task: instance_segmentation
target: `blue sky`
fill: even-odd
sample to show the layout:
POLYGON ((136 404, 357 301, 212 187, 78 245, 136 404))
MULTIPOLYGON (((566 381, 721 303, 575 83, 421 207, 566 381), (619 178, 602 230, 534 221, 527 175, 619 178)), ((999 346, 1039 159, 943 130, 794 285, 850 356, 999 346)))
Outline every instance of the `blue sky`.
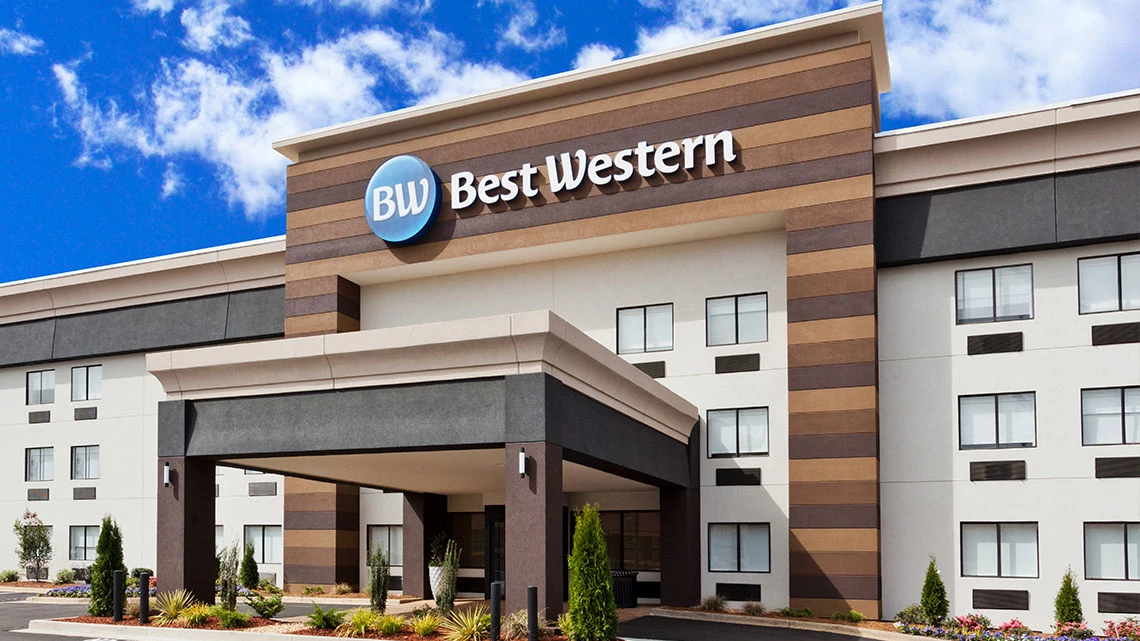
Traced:
MULTIPOLYGON (((470 2, 435 0, 122 0, 79 1, 5 0, 0 6, 0 171, 0 283, 284 233, 284 159, 272 152, 270 142, 307 130, 412 105, 439 101, 618 58, 672 48, 708 38, 847 6, 849 2, 825 0, 559 0, 481 0, 470 2)), ((1135 0, 888 0, 885 7, 894 89, 883 98, 883 129, 988 113, 1140 87, 1140 3, 1135 0)))

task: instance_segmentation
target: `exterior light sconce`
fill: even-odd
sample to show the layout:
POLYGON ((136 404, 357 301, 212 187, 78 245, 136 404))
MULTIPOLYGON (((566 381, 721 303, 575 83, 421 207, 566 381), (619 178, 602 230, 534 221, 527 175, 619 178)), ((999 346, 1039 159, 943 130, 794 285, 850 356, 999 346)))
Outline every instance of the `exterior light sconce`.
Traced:
POLYGON ((526 474, 526 461, 525 448, 521 448, 519 453, 518 462, 518 466, 519 478, 525 478, 526 474))
POLYGON ((169 462, 164 462, 163 475, 163 482, 165 487, 170 487, 170 475, 171 471, 169 462))

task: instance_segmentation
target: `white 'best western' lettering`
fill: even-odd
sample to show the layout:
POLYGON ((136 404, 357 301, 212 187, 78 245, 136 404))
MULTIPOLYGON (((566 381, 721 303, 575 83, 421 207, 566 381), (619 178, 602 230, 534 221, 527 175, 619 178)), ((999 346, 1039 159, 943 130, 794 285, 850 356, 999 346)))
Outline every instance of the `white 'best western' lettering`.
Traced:
MULTIPOLYGON (((603 186, 615 181, 619 183, 629 180, 636 174, 646 179, 656 174, 672 174, 683 168, 688 171, 696 168, 698 152, 702 152, 706 166, 714 166, 720 158, 729 163, 737 159, 732 132, 723 132, 683 139, 679 142, 667 142, 654 146, 642 141, 635 147, 617 152, 611 156, 603 153, 589 158, 584 150, 546 157, 547 176, 552 194, 576 189, 587 179, 594 185, 603 186)), ((506 172, 501 175, 486 175, 477 180, 473 173, 464 171, 453 174, 450 180, 452 210, 460 210, 470 206, 477 200, 488 205, 498 202, 509 202, 521 195, 531 199, 540 193, 533 179, 540 171, 527 162, 519 169, 506 172)))

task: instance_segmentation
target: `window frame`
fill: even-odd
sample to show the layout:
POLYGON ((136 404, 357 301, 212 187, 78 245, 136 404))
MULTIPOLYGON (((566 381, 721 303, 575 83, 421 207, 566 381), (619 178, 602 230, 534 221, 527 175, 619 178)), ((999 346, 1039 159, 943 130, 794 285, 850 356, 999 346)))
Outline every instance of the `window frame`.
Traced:
POLYGON ((1082 525, 1082 549, 1083 553, 1082 562, 1084 566, 1084 580, 1099 581, 1119 581, 1140 582, 1140 574, 1134 577, 1129 577, 1129 538, 1128 534, 1129 526, 1140 526, 1140 522, 1134 521, 1084 521, 1082 525), (1123 544, 1125 579, 1090 577, 1087 560, 1088 549, 1087 545, 1087 529, 1089 525, 1098 526, 1120 526, 1124 532, 1123 544))
POLYGON ((706 571, 710 573, 751 574, 772 574, 772 531, 771 522, 707 522, 705 543, 706 551, 706 571), (741 570, 741 529, 743 525, 755 526, 760 525, 767 527, 768 532, 767 571, 747 570, 741 570), (724 525, 735 526, 736 532, 736 560, 737 570, 715 570, 711 568, 712 547, 711 542, 711 534, 713 526, 726 526, 724 525))
MULTIPOLYGON (((54 481, 54 446, 42 446, 38 447, 26 447, 24 460, 25 464, 25 483, 45 483, 54 481), (52 452, 53 466, 51 477, 44 479, 30 479, 30 455, 32 451, 43 451, 47 450, 52 452)), ((41 459, 40 470, 43 468, 41 459)))
POLYGON ((49 369, 30 371, 25 372, 25 406, 51 405, 55 403, 55 375, 56 369, 49 369), (49 372, 52 374, 52 401, 43 401, 43 388, 42 375, 49 372), (31 402, 31 389, 30 380, 33 375, 40 375, 40 400, 37 402, 31 402))
POLYGON ((771 438, 770 431, 771 411, 769 406, 752 406, 746 407, 712 408, 705 410, 706 459, 722 459, 752 457, 766 457, 771 455, 771 438), (765 451, 761 453, 740 453, 740 426, 739 415, 742 410, 765 410, 766 420, 766 436, 765 451), (709 428, 709 413, 714 412, 725 412, 732 411, 736 414, 735 427, 736 444, 734 453, 713 453, 711 447, 711 432, 709 428))
POLYGON ((658 303, 620 307, 615 310, 615 353, 619 355, 626 355, 667 352, 675 350, 675 309, 673 301, 665 303, 658 303), (647 310, 651 308, 669 306, 671 318, 669 347, 661 349, 647 349, 648 337, 648 317, 647 310), (621 352, 621 331, 620 316, 622 311, 641 309, 642 313, 643 336, 641 350, 621 352))
MULTIPOLYGON (((375 524, 366 524, 366 567, 373 548, 372 543, 372 528, 387 528, 388 536, 388 550, 391 550, 391 533, 392 528, 397 527, 401 528, 401 539, 403 536, 403 524, 394 524, 379 523, 375 524)), ((390 567, 402 567, 402 556, 400 564, 391 563, 390 552, 389 557, 390 567)))
MULTIPOLYGON (((619 561, 620 568, 610 568, 616 570, 628 570, 625 567, 625 514, 658 514, 658 534, 660 543, 660 538, 663 534, 663 529, 660 518, 661 510, 599 510, 599 514, 617 514, 619 525, 619 531, 616 533, 619 541, 617 557, 619 561)), ((659 548, 659 553, 657 561, 658 567, 653 569, 636 569, 627 571, 642 572, 660 572, 662 561, 659 548)))
POLYGON ((94 540, 98 541, 101 526, 97 525, 70 525, 69 530, 68 553, 69 561, 78 561, 83 562, 96 560, 94 555, 90 558, 74 558, 72 554, 75 548, 72 546, 73 536, 73 531, 77 528, 82 528, 84 531, 84 557, 87 557, 87 549, 95 550, 95 547, 87 548, 86 546, 88 530, 93 529, 97 532, 94 540))
POLYGON ((243 526, 243 533, 242 546, 248 545, 248 532, 250 528, 260 528, 261 543, 260 550, 260 555, 256 555, 257 546, 255 546, 255 560, 258 564, 275 565, 279 565, 283 563, 283 538, 284 530, 281 525, 273 524, 247 524, 243 526), (264 561, 266 547, 265 543, 266 539, 266 528, 277 528, 281 530, 282 550, 282 560, 277 562, 264 561))
POLYGON ((769 342, 769 318, 768 309, 769 296, 767 291, 742 294, 710 297, 705 298, 705 311, 706 347, 724 347, 735 345, 765 343, 769 342), (764 295, 765 304, 764 323, 764 341, 748 341, 743 343, 739 340, 740 328, 739 298, 748 297, 764 295), (732 299, 734 304, 733 318, 734 322, 734 340, 730 343, 710 344, 709 302, 732 299))
POLYGON ((1123 311, 1136 311, 1140 308, 1123 308, 1123 281, 1122 258, 1129 256, 1140 256, 1140 252, 1123 252, 1125 253, 1078 257, 1077 262, 1078 302, 1078 315, 1086 315, 1116 313, 1123 311), (1111 310, 1091 311, 1081 311, 1081 298, 1080 294, 1082 286, 1080 265, 1081 261, 1103 259, 1106 258, 1116 258, 1116 308, 1111 310))
POLYGON ((1115 447, 1140 444, 1140 441, 1132 442, 1127 441, 1127 427, 1126 390, 1136 390, 1140 393, 1140 385, 1129 385, 1127 386, 1115 386, 1092 388, 1081 388, 1080 393, 1081 435, 1081 447, 1115 447), (1106 391, 1109 390, 1118 390, 1120 394, 1120 427, 1121 441, 1110 443, 1085 443, 1085 434, 1084 392, 1092 391, 1106 391))
POLYGON ((101 477, 101 454, 99 454, 100 445, 96 444, 85 445, 71 446, 70 451, 70 459, 69 463, 71 480, 99 480, 101 477), (75 463, 76 450, 82 448, 86 450, 88 457, 86 461, 86 467, 90 469, 90 449, 94 447, 98 457, 100 457, 99 468, 96 476, 84 476, 82 477, 76 476, 75 463))
POLYGON ((102 400, 102 363, 86 365, 76 366, 71 368, 71 402, 87 402, 91 401, 102 400), (100 372, 100 389, 99 396, 92 397, 90 391, 90 370, 93 368, 99 368, 100 372), (76 398, 76 391, 74 383, 76 370, 84 370, 85 388, 85 394, 83 398, 76 398))
POLYGON ((980 394, 964 394, 958 396, 957 410, 959 451, 993 450, 1000 449, 1028 449, 1037 447, 1038 425, 1036 399, 1036 391, 1017 391, 1013 392, 1007 392, 980 394), (1033 396, 1033 445, 1012 444, 1003 446, 1000 440, 999 410, 1000 404, 998 399, 1002 396, 1027 395, 1033 396), (961 403, 963 399, 972 398, 984 398, 993 397, 994 419, 994 445, 964 445, 962 437, 962 418, 961 403))
POLYGON ((1039 522, 1031 521, 962 521, 959 524, 959 574, 961 578, 1006 579, 1040 579, 1040 527, 1039 522), (1034 576, 1008 576, 1002 575, 1002 559, 1001 550, 1002 544, 1001 529, 1002 525, 1033 525, 1035 533, 1035 548, 1036 553, 1035 564, 1036 570, 1034 576), (990 525, 995 526, 997 546, 996 562, 997 574, 993 575, 971 575, 965 573, 964 530, 965 526, 987 526, 990 525))
POLYGON ((955 303, 955 325, 974 325, 988 323, 1025 321, 1034 319, 1036 311, 1033 263, 1021 263, 1001 266, 954 270, 955 303), (997 299, 998 295, 996 283, 996 270, 1018 267, 1030 267, 1030 313, 1028 317, 1005 318, 997 316, 997 299), (991 276, 991 301, 992 315, 988 318, 962 320, 958 315, 959 309, 958 305, 960 298, 958 290, 958 278, 960 273, 989 271, 991 276))

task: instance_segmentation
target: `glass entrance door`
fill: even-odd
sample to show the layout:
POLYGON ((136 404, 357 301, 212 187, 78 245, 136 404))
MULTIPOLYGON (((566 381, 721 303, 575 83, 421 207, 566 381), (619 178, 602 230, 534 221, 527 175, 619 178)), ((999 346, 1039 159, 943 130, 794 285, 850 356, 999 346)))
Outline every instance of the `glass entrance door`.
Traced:
POLYGON ((486 583, 486 597, 490 599, 490 588, 491 582, 499 581, 504 583, 503 595, 505 599, 505 506, 486 506, 487 532, 487 549, 485 575, 488 579, 486 583))

